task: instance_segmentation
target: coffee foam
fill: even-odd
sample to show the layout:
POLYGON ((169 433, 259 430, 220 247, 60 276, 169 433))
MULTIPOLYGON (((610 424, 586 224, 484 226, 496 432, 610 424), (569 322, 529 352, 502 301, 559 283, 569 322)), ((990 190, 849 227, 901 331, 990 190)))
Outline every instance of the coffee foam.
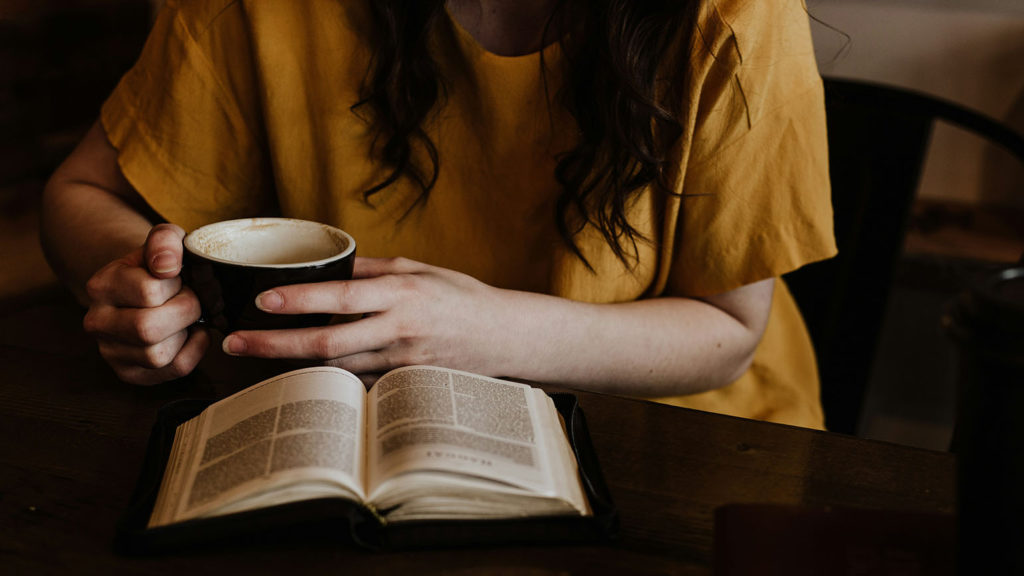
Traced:
POLYGON ((313 265, 342 256, 350 251, 351 243, 348 237, 335 228, 313 222, 289 219, 248 219, 222 222, 203 227, 188 235, 185 240, 186 248, 193 252, 214 260, 243 265, 280 267, 313 265))

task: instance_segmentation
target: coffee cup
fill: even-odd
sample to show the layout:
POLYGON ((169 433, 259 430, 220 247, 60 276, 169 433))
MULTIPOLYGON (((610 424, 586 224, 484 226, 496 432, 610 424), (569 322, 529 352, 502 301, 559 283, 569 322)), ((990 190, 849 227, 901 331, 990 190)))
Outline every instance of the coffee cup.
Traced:
POLYGON ((350 279, 352 275, 356 244, 352 237, 340 229, 317 222, 287 218, 250 218, 217 222, 199 228, 186 235, 184 243, 183 281, 196 293, 202 308, 202 323, 225 334, 238 330, 299 328, 328 324, 331 314, 273 314, 262 311, 256 305, 256 298, 261 292, 278 286, 350 279))

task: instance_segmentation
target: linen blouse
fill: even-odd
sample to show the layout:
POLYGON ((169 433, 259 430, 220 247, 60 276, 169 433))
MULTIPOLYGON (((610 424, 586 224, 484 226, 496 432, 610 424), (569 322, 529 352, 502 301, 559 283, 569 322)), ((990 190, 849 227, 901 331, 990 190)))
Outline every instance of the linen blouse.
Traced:
MULTIPOLYGON (((405 177, 366 203, 362 193, 387 174, 373 155, 374 134, 364 111, 353 110, 373 54, 367 0, 166 0, 137 63, 125 76, 102 107, 101 120, 125 177, 159 215, 189 230, 213 221, 272 214, 328 222, 354 235, 361 256, 402 256, 461 271, 496 287, 547 293, 579 301, 611 303, 669 295, 706 297, 779 275, 834 254, 822 84, 815 63, 807 13, 802 0, 715 0, 702 3, 697 44, 687 60, 666 53, 665 73, 687 74, 684 133, 671 152, 670 195, 647 189, 629 205, 629 220, 645 237, 631 266, 621 262, 594 229, 585 228, 576 239, 592 270, 568 250, 557 232, 554 203, 560 190, 554 176, 557 155, 572 146, 577 131, 569 114, 551 100, 560 78, 550 76, 563 54, 557 41, 536 53, 508 58, 488 52, 446 13, 432 32, 430 46, 445 82, 447 96, 423 127, 439 150, 438 181, 426 202, 413 206, 420 190, 405 177)), ((794 301, 782 282, 777 282, 769 322, 750 369, 737 381, 718 390, 657 400, 686 407, 817 428, 824 426, 813 350, 794 301)), ((422 148, 415 150, 418 165, 429 166, 422 148)))

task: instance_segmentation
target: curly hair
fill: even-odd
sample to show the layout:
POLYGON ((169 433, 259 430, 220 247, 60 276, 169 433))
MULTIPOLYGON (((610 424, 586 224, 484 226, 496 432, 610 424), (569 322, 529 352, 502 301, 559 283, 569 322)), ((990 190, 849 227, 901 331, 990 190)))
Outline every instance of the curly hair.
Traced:
MULTIPOLYGON (((646 239, 626 218, 629 201, 649 186, 670 194, 664 181, 668 151, 682 134, 683 100, 680 96, 686 75, 660 65, 672 44, 688 50, 694 36, 698 0, 646 0, 561 0, 556 3, 544 29, 545 45, 551 30, 570 31, 559 38, 565 57, 560 72, 565 79, 556 100, 572 115, 580 133, 574 147, 558 156, 554 175, 562 190, 556 202, 555 218, 560 235, 572 251, 589 267, 574 238, 585 226, 593 225, 624 264, 637 254, 637 242, 646 239)), ((416 203, 426 200, 437 179, 441 158, 422 126, 430 113, 445 97, 444 81, 429 48, 431 31, 444 14, 444 0, 376 0, 370 3, 374 26, 374 55, 360 98, 352 110, 367 106, 372 111, 373 125, 381 145, 375 148, 388 172, 384 178, 363 193, 367 201, 403 177, 411 178, 421 191, 416 203), (417 142, 427 153, 431 166, 416 166, 412 151, 417 142)), ((546 74, 542 57, 540 74, 546 74)))

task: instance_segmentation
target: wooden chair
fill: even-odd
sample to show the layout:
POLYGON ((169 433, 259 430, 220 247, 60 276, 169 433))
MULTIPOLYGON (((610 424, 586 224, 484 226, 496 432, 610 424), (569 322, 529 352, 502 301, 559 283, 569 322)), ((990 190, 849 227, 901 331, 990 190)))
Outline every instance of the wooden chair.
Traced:
POLYGON ((809 329, 818 360, 827 428, 833 431, 855 434, 871 370, 894 270, 903 243, 908 216, 918 185, 934 122, 946 121, 1002 146, 1024 163, 1024 138, 1001 123, 962 106, 908 90, 859 81, 824 78, 825 88, 834 221, 839 253, 835 258, 806 266, 783 277, 795 296, 809 329))

